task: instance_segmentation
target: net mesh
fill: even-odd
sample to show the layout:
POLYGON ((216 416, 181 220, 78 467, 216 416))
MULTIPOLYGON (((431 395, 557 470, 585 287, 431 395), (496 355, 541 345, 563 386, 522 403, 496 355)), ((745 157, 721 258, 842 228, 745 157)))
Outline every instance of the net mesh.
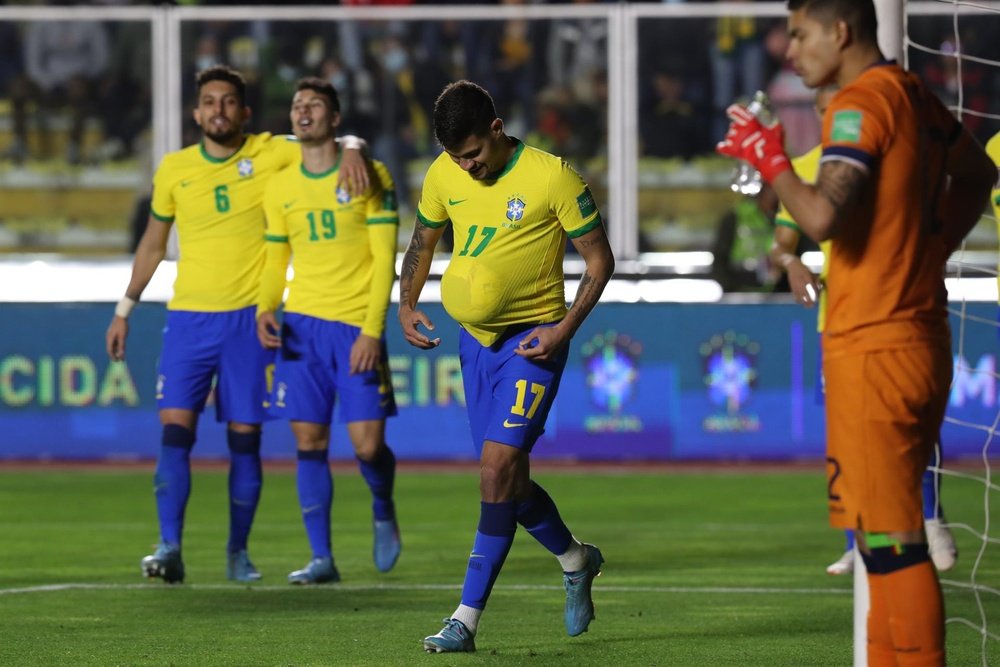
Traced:
MULTIPOLYGON (((946 516, 947 524, 963 544, 974 544, 971 554, 967 547, 961 555, 958 568, 942 576, 950 641, 980 641, 982 665, 996 664, 1000 655, 1000 633, 995 626, 1000 609, 1000 593, 995 580, 995 564, 989 562, 991 546, 994 559, 1000 540, 992 531, 991 518, 995 492, 1000 491, 992 470, 993 448, 998 439, 1000 412, 997 407, 996 388, 1000 375, 996 371, 997 316, 993 304, 973 303, 963 297, 951 303, 956 349, 955 381, 981 388, 978 411, 973 418, 958 408, 967 396, 966 387, 953 385, 951 404, 943 432, 981 442, 977 465, 969 466, 948 459, 948 436, 943 436, 945 457, 937 470, 945 481, 940 501, 947 513, 949 488, 967 484, 982 494, 982 514, 978 516, 946 516), (982 341, 989 341, 991 352, 982 353, 982 341)), ((1000 128, 1000 62, 996 46, 1000 41, 1000 3, 942 1, 933 3, 907 2, 905 14, 904 55, 908 69, 918 72, 981 142, 986 143, 1000 128)), ((966 284, 997 279, 997 222, 992 211, 956 254, 949 266, 951 293, 966 294, 966 284)))

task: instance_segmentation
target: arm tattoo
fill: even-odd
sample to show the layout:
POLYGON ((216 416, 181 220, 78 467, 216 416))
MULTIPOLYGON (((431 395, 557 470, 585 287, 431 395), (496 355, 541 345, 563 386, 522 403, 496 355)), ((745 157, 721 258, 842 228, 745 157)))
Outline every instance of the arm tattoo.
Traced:
POLYGON ((407 303, 410 292, 421 265, 422 256, 429 245, 427 237, 433 233, 431 229, 417 220, 414 229, 409 246, 403 257, 400 275, 400 303, 407 303))
POLYGON ((835 211, 835 219, 840 220, 853 209, 859 199, 863 187, 867 179, 867 175, 862 169, 840 160, 830 160, 821 164, 817 186, 822 195, 827 199, 835 211))

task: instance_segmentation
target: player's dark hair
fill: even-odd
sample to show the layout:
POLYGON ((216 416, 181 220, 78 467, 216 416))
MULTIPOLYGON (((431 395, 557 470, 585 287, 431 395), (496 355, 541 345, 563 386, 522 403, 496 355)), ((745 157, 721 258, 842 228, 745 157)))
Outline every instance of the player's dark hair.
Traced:
POLYGON ((468 80, 461 80, 447 85, 435 102, 433 114, 434 133, 439 143, 446 148, 456 146, 471 136, 482 137, 488 133, 492 122, 497 118, 495 107, 492 98, 484 88, 468 80))
POLYGON ((212 81, 223 81, 229 83, 234 86, 238 98, 241 105, 245 105, 246 95, 246 81, 242 74, 238 71, 226 65, 214 65, 198 72, 195 78, 196 86, 196 90, 199 95, 203 86, 212 81))
POLYGON ((338 93, 332 84, 325 80, 317 77, 305 77, 298 80, 295 87, 296 92, 303 90, 311 90, 322 96, 326 97, 331 111, 338 113, 340 112, 340 106, 338 93))
POLYGON ((852 34, 860 43, 877 44, 877 17, 873 0, 787 0, 787 6, 790 11, 795 11, 803 9, 808 16, 828 26, 837 20, 843 20, 850 28, 852 34))

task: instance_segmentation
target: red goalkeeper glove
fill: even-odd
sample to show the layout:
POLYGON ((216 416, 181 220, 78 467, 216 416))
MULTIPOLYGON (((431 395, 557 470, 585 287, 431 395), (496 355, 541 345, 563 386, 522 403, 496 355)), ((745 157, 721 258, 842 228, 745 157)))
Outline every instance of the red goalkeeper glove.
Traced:
POLYGON ((784 135, 783 127, 777 122, 770 126, 765 126, 743 106, 733 104, 727 110, 727 115, 731 120, 730 127, 725 139, 716 146, 716 152, 747 162, 760 172, 765 181, 771 183, 782 173, 792 167, 783 149, 784 135))

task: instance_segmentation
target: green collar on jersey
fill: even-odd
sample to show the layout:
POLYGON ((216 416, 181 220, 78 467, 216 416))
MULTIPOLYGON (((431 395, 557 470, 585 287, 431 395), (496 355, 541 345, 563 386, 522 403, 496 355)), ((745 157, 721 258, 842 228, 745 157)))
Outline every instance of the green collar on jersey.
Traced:
POLYGON ((511 171, 517 162, 523 151, 525 146, 518 138, 510 137, 516 144, 515 150, 512 156, 501 171, 490 175, 484 180, 496 180, 502 177, 511 171))
POLYGON ((243 149, 249 137, 248 136, 244 136, 243 140, 238 148, 230 155, 224 158, 217 158, 212 156, 207 152, 205 147, 204 138, 199 141, 199 149, 203 158, 212 163, 220 164, 226 162, 243 149))
POLYGON ((326 177, 338 170, 341 160, 343 154, 343 150, 338 150, 334 165, 329 169, 323 172, 315 173, 307 170, 303 162, 300 162, 300 172, 306 177, 312 179, 321 179, 326 177))

